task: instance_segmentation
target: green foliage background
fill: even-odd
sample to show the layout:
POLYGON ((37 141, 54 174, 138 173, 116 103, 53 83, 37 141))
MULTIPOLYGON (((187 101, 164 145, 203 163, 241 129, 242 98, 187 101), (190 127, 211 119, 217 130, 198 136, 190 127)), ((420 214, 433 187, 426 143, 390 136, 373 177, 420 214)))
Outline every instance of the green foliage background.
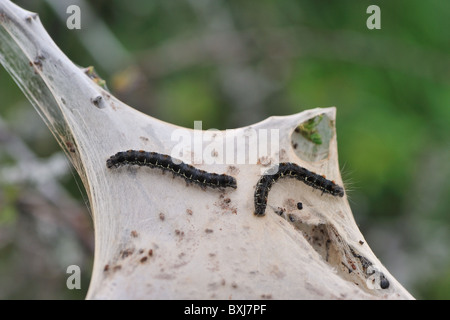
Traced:
MULTIPOLYGON (((203 128, 227 129, 251 124, 272 115, 286 115, 317 107, 336 106, 339 157, 356 221, 371 247, 388 269, 418 299, 448 299, 450 295, 449 213, 450 196, 450 2, 442 0, 354 1, 346 0, 336 1, 260 0, 256 1, 220 0, 129 0, 91 0, 81 7, 81 30, 70 30, 47 0, 14 1, 25 9, 39 13, 41 21, 60 48, 76 63, 85 67, 93 65, 113 93, 126 103, 150 115, 181 126, 192 127, 194 120, 203 120, 203 128), (381 9, 381 30, 368 30, 366 7, 376 3, 381 9), (97 23, 103 23, 117 42, 115 47, 105 47, 103 40, 108 37, 100 30, 95 41, 87 45, 88 36, 98 29, 97 23), (87 22, 88 14, 95 18, 87 22)), ((32 184, 25 181, 15 183, 0 179, 0 298, 84 298, 88 284, 93 252, 78 244, 80 236, 52 215, 37 214, 34 205, 26 205, 31 197, 39 197, 32 184), (70 264, 80 265, 84 271, 82 290, 70 291, 65 288, 65 267, 70 264)), ((8 125, 10 133, 20 138, 44 161, 61 151, 39 117, 8 74, 0 68, 0 116, 8 125)), ((85 218, 90 219, 74 177, 68 172, 60 178, 61 185, 76 198, 85 218)), ((0 134, 0 167, 13 169, 15 161, 2 151, 0 134)), ((70 16, 60 10, 60 16, 70 16)))

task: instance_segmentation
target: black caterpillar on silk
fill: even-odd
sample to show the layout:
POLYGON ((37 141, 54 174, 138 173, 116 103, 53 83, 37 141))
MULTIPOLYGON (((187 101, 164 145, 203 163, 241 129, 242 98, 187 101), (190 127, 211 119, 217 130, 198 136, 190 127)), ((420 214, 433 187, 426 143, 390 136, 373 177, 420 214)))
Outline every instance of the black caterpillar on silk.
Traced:
MULTIPOLYGON (((312 172, 296 164, 287 162, 278 164, 278 171, 274 174, 269 174, 267 173, 261 176, 256 186, 254 197, 255 210, 254 214, 258 216, 264 216, 269 192, 273 184, 278 181, 278 179, 286 177, 296 179, 314 188, 322 191, 322 194, 327 193, 335 196, 344 197, 344 189, 333 181, 326 179, 325 177, 312 172)), ((271 168, 266 172, 273 172, 275 168, 271 168)))
POLYGON ((174 175, 184 178, 187 183, 194 183, 200 185, 204 190, 206 187, 223 189, 228 187, 236 189, 237 187, 236 179, 230 175, 211 173, 196 168, 168 155, 152 152, 148 152, 141 150, 129 150, 127 151, 119 152, 109 158, 106 162, 107 168, 117 168, 124 165, 130 165, 147 166, 151 168, 158 168, 164 171, 171 171, 174 175))

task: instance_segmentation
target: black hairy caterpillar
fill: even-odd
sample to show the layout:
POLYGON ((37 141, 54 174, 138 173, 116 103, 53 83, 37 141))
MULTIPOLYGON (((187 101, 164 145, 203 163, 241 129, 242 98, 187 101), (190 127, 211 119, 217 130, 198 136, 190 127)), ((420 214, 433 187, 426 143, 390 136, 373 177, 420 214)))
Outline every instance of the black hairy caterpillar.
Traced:
MULTIPOLYGON (((293 178, 303 182, 309 186, 322 191, 322 193, 328 193, 334 196, 344 197, 344 189, 338 185, 333 181, 326 179, 325 177, 312 172, 296 164, 287 162, 287 163, 278 163, 278 171, 274 174, 265 174, 261 176, 256 186, 254 197, 255 211, 255 215, 260 216, 264 216, 269 192, 273 184, 278 181, 278 179, 286 177, 293 178)), ((275 168, 271 168, 266 172, 273 172, 275 168)))
POLYGON ((119 167, 123 165, 130 165, 147 166, 153 168, 158 168, 164 171, 171 171, 175 175, 179 176, 185 179, 187 183, 195 183, 201 186, 203 189, 207 187, 216 188, 223 188, 230 187, 236 189, 237 187, 236 180, 234 177, 223 174, 210 173, 196 168, 168 155, 152 152, 148 152, 141 150, 129 150, 127 151, 119 152, 109 158, 106 162, 107 168, 119 167))

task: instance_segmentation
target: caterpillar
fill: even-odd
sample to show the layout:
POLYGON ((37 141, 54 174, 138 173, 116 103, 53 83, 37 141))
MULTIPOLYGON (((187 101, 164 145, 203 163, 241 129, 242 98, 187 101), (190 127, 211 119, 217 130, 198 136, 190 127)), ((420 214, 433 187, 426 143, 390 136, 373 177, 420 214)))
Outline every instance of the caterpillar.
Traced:
POLYGON ((184 178, 187 183, 196 183, 204 189, 207 187, 220 189, 228 187, 236 189, 237 187, 236 179, 230 175, 211 173, 196 168, 168 155, 152 152, 147 152, 143 150, 129 150, 127 151, 119 152, 111 156, 106 162, 107 168, 116 168, 125 165, 130 165, 147 166, 151 168, 158 168, 164 171, 171 171, 174 176, 178 176, 184 178))
POLYGON ((326 179, 325 177, 312 172, 296 164, 287 162, 278 164, 278 171, 274 174, 268 174, 268 172, 273 172, 274 168, 269 169, 257 182, 254 197, 254 201, 255 209, 254 214, 258 216, 264 216, 269 192, 273 184, 278 181, 278 179, 286 177, 293 178, 303 182, 309 186, 322 191, 322 194, 327 193, 335 196, 344 197, 344 189, 338 185, 333 181, 326 179))

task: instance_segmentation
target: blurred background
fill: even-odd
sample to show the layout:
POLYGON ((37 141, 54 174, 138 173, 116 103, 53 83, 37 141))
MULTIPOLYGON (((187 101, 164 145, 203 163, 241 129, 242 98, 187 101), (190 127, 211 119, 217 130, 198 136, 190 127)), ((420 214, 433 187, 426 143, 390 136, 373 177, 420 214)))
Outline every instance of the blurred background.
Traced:
MULTIPOLYGON (((41 21, 55 42, 72 61, 83 67, 93 66, 113 94, 126 103, 147 114, 178 125, 193 127, 193 120, 203 120, 203 128, 227 129, 248 125, 272 115, 287 115, 318 107, 336 106, 339 159, 355 219, 372 249, 388 269, 417 299, 450 299, 450 291, 450 90, 450 1, 438 0, 359 1, 239 0, 128 0, 16 0, 17 4, 28 10, 39 13, 41 21), (81 9, 81 30, 68 30, 66 7, 76 3, 81 9), (381 8, 381 30, 369 30, 365 24, 369 16, 365 11, 373 3, 381 8)), ((88 288, 93 260, 93 230, 85 192, 76 174, 42 120, 6 71, 0 68, 0 299, 83 299, 88 288), (66 268, 73 264, 80 266, 82 273, 82 290, 68 290, 66 268)))

